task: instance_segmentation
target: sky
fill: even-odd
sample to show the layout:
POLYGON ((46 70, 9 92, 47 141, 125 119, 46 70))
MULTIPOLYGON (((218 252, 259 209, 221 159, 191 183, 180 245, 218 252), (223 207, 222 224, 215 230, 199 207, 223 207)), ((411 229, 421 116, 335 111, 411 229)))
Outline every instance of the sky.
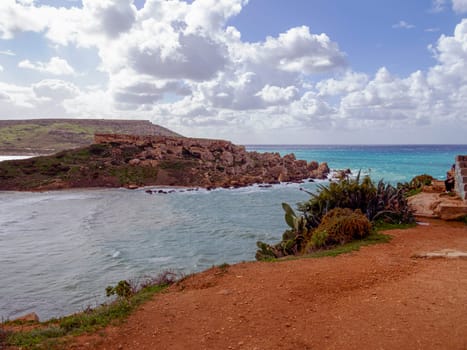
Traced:
POLYGON ((240 144, 467 144, 467 0, 103 0, 0 0, 0 119, 49 118, 90 118, 145 119, 169 128, 186 136, 227 139, 240 144))

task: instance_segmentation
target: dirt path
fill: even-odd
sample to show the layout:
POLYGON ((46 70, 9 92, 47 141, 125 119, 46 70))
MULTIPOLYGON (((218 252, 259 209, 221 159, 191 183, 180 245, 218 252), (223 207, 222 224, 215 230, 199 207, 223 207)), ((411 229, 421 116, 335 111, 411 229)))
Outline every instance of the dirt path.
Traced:
POLYGON ((74 348, 87 349, 332 349, 467 349, 467 259, 414 259, 413 255, 447 248, 467 251, 467 226, 460 223, 448 223, 431 220, 428 226, 418 226, 414 229, 389 231, 394 238, 391 243, 362 248, 359 252, 331 258, 307 259, 274 263, 247 263, 228 267, 226 271, 215 268, 192 277, 146 304, 122 326, 108 329, 101 335, 82 337, 74 348))

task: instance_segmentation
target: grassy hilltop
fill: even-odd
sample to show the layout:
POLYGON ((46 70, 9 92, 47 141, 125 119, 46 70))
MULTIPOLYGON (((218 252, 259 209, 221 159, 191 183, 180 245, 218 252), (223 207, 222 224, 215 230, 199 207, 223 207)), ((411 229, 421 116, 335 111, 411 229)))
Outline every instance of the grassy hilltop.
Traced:
POLYGON ((95 133, 108 133, 169 136, 181 136, 167 129, 144 120, 122 120, 100 119, 33 119, 31 120, 0 120, 0 155, 45 154, 55 153, 62 150, 82 147, 92 144, 95 133))

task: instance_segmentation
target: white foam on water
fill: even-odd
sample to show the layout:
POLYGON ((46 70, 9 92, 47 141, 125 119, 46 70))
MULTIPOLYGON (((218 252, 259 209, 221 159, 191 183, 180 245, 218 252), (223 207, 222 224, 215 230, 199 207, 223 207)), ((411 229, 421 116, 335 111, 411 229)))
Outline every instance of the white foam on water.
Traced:
POLYGON ((13 155, 10 155, 6 156, 0 156, 0 162, 10 160, 17 160, 26 159, 34 157, 35 156, 25 156, 13 155))
POLYGON ((173 257, 169 256, 161 256, 163 257, 159 257, 149 258, 148 261, 152 263, 158 263, 170 261, 173 257))

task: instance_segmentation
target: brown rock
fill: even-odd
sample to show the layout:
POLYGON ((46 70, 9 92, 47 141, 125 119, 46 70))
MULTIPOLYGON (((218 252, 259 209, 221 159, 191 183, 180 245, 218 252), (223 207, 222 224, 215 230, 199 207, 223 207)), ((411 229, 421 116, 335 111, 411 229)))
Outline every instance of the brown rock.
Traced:
POLYGON ((408 200, 409 204, 414 211, 416 216, 427 217, 436 217, 445 220, 457 220, 467 215, 467 205, 460 198, 452 197, 447 194, 441 193, 436 193, 422 192, 414 196, 409 197, 408 200))
POLYGON ((14 320, 15 321, 33 322, 39 322, 39 318, 37 314, 33 312, 19 317, 14 320))
POLYGON ((319 163, 316 161, 310 161, 307 166, 307 169, 310 171, 318 169, 319 163))
POLYGON ((234 164, 234 157, 231 152, 225 151, 224 151, 221 156, 221 159, 222 163, 227 165, 230 166, 234 164))
POLYGON ((466 216, 467 216, 467 205, 462 205, 462 203, 459 203, 459 205, 455 205, 447 203, 445 204, 441 203, 434 211, 434 213, 439 216, 440 219, 449 221, 450 220, 457 220, 461 219, 466 216))

